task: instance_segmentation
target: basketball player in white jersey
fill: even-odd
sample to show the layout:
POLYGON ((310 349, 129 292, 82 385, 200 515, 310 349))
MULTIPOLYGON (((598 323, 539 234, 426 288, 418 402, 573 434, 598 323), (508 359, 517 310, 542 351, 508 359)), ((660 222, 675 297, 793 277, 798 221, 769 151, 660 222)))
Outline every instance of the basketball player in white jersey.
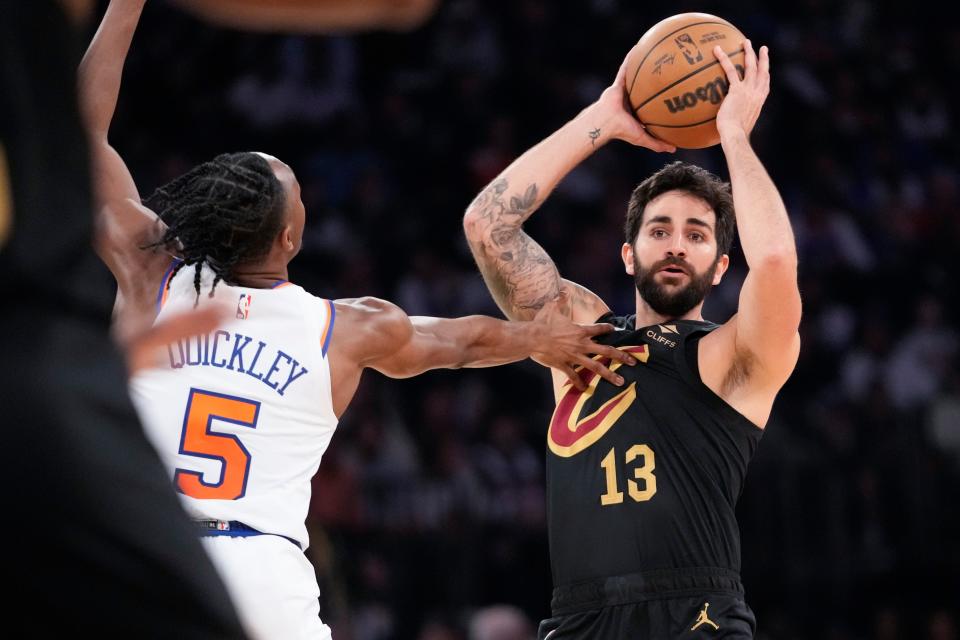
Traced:
POLYGON ((315 297, 288 281, 287 265, 300 249, 305 213, 292 169, 274 157, 251 152, 220 155, 176 179, 142 202, 128 169, 106 139, 116 102, 123 65, 144 1, 118 0, 112 2, 80 68, 81 94, 91 138, 101 229, 100 253, 118 281, 117 317, 155 323, 209 305, 228 305, 231 317, 215 331, 169 344, 157 368, 136 373, 130 386, 148 433, 159 452, 252 638, 330 638, 330 631, 319 619, 318 588, 312 567, 302 553, 309 543, 305 526, 312 477, 365 368, 372 368, 392 377, 409 377, 429 369, 496 365, 529 357, 568 372, 575 385, 584 384, 572 367, 582 365, 617 383, 623 380, 587 356, 594 352, 633 365, 630 354, 594 344, 590 338, 613 328, 608 325, 581 326, 545 312, 532 322, 512 323, 479 316, 458 319, 412 318, 390 302, 369 298, 331 301, 315 297))

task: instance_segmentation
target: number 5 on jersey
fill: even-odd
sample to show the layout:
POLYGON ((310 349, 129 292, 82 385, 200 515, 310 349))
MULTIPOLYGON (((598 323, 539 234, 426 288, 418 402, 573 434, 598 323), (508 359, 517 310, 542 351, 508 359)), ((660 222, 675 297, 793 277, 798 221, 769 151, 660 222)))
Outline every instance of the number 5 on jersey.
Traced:
POLYGON ((183 455, 220 461, 221 467, 219 481, 211 483, 205 482, 203 473, 177 468, 174 479, 177 489, 183 494, 199 499, 237 500, 245 495, 251 457, 237 435, 212 432, 215 421, 230 423, 253 429, 257 426, 260 406, 259 402, 197 389, 191 389, 186 408, 179 451, 183 455))

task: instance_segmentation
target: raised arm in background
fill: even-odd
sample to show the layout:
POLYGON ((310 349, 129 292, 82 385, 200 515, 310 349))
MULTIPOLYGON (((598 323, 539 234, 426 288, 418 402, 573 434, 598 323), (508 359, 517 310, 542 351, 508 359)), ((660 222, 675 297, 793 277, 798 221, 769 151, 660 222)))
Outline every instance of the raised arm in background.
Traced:
POLYGON ((90 145, 92 175, 94 184, 95 248, 114 276, 118 286, 113 325, 114 336, 125 348, 130 371, 152 366, 157 352, 167 341, 204 333, 217 325, 224 317, 223 309, 209 308, 169 319, 161 325, 154 326, 156 311, 155 299, 157 287, 172 257, 160 249, 146 249, 162 237, 165 226, 154 213, 142 205, 140 195, 126 164, 109 142, 108 134, 117 104, 124 64, 146 0, 113 0, 108 7, 102 21, 83 58, 78 73, 78 91, 79 103, 90 145))
POLYGON ((157 285, 170 262, 170 256, 159 250, 143 250, 162 236, 164 226, 154 213, 142 205, 139 192, 126 164, 109 142, 108 133, 117 103, 125 59, 146 0, 113 0, 109 5, 102 21, 81 63, 78 74, 80 106, 90 141, 97 230, 96 249, 113 274, 118 284, 117 321, 124 326, 123 331, 135 332, 151 322, 157 285))

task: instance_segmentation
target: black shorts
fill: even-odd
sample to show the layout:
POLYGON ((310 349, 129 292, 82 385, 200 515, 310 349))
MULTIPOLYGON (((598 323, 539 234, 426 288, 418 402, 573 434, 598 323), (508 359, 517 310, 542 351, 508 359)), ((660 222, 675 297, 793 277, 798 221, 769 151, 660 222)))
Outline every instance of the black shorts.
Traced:
POLYGON ((755 617, 743 599, 743 589, 736 572, 720 569, 684 569, 656 571, 611 577, 554 588, 552 603, 553 617, 541 622, 538 635, 539 640, 650 640, 715 638, 744 640, 753 639, 756 627, 755 617))

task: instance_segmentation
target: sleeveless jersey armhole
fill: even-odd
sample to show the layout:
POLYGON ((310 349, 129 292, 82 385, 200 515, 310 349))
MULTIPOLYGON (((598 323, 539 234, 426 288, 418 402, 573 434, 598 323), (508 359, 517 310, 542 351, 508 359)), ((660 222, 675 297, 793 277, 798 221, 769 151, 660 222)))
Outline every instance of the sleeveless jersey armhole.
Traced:
POLYGON ((611 310, 605 313, 595 320, 593 324, 607 323, 612 324, 617 330, 631 330, 635 329, 635 315, 621 316, 617 316, 615 312, 611 310))
POLYGON ((334 302, 329 299, 317 298, 316 303, 317 311, 321 313, 323 329, 319 337, 320 352, 320 366, 325 368, 326 372, 325 376, 326 384, 325 392, 330 400, 330 411, 335 424, 339 424, 339 418, 334 414, 332 403, 334 395, 333 382, 333 370, 330 364, 330 359, 328 355, 336 320, 336 312, 334 302))
POLYGON ((333 333, 336 317, 336 311, 332 300, 326 299, 322 299, 321 303, 325 309, 325 317, 324 326, 320 338, 322 356, 326 359, 333 333))
POLYGON ((183 261, 178 258, 173 258, 169 266, 165 271, 160 283, 156 299, 156 312, 158 315, 167 300, 169 293, 169 285, 175 270, 183 261))
POLYGON ((681 347, 675 351, 675 364, 683 380, 694 389, 702 400, 717 411, 750 432, 762 435, 763 430, 734 408, 704 383, 699 372, 699 362, 698 357, 700 340, 710 332, 710 326, 694 330, 683 337, 681 347))

